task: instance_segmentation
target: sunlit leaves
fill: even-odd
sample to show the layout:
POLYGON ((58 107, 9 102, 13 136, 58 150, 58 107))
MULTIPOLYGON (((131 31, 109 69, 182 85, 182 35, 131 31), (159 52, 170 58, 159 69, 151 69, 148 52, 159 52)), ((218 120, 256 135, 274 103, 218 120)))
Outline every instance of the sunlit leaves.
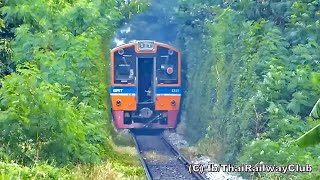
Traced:
POLYGON ((71 175, 67 175, 67 171, 68 172, 66 168, 58 168, 51 166, 47 164, 37 164, 31 167, 26 167, 16 163, 10 162, 0 162, 1 169, 1 173, 0 177, 4 179, 17 178, 28 179, 32 178, 37 179, 46 179, 51 178, 58 179, 63 177, 68 179, 72 177, 71 175))
POLYGON ((118 6, 121 10, 125 18, 131 19, 135 12, 141 12, 145 10, 147 6, 148 0, 134 0, 120 1, 118 0, 117 3, 117 8, 118 6))
MULTIPOLYGON (((15 38, 12 43, 14 62, 22 66, 18 68, 17 72, 4 78, 0 92, 0 127, 2 135, 0 139, 1 144, 7 144, 3 149, 11 154, 9 158, 25 163, 46 160, 63 164, 74 162, 88 162, 92 163, 101 160, 101 153, 111 148, 106 143, 106 138, 109 134, 108 130, 110 126, 106 102, 107 86, 107 62, 106 55, 109 49, 107 44, 113 36, 115 29, 122 17, 122 13, 115 6, 115 2, 110 0, 95 0, 91 1, 83 0, 41 0, 35 1, 14 0, 12 1, 5 1, 2 10, 5 24, 11 25, 15 38)), ((126 13, 134 14, 138 12, 145 3, 138 1, 129 3, 130 7, 126 13)))

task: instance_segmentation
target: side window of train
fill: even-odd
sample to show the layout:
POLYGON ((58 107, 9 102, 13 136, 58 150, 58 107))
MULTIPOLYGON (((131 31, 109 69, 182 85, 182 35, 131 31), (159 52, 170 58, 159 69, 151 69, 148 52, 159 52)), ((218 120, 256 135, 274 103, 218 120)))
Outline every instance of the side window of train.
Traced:
POLYGON ((157 71, 158 83, 161 84, 161 83, 166 84, 174 84, 178 83, 178 59, 176 58, 171 57, 167 56, 161 56, 161 57, 157 59, 157 71))
POLYGON ((120 84, 134 83, 134 77, 135 73, 134 71, 135 63, 136 62, 132 61, 132 58, 120 57, 119 58, 115 58, 115 67, 114 71, 115 77, 115 82, 113 83, 122 83, 120 84))

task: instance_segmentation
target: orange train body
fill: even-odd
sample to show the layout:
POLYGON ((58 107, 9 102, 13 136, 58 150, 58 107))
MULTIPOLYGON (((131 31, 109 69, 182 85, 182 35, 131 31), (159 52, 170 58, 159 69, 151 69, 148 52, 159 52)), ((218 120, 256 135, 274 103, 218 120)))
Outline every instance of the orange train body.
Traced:
POLYGON ((119 110, 131 111, 135 111, 137 108, 136 103, 135 96, 125 96, 119 95, 121 96, 117 95, 119 96, 115 95, 112 95, 114 96, 111 96, 112 105, 112 109, 116 111, 119 110), (117 100, 121 100, 122 103, 118 106, 117 107, 116 102, 117 100))
POLYGON ((180 96, 157 96, 156 104, 155 109, 158 110, 164 110, 179 111, 180 103, 180 96), (172 101, 173 99, 176 103, 175 107, 174 105, 173 107, 170 102, 172 101))
POLYGON ((110 92, 113 120, 116 128, 121 129, 148 128, 159 129, 176 128, 181 99, 181 65, 180 52, 175 48, 165 44, 152 41, 135 41, 135 42, 119 46, 111 50, 111 83, 110 92))

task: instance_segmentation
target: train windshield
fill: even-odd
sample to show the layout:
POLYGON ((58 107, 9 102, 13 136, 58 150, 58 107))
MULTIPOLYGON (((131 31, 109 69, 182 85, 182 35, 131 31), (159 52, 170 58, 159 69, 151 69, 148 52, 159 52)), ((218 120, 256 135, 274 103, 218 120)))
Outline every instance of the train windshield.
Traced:
POLYGON ((121 83, 125 84, 130 83, 134 83, 135 69, 135 64, 133 60, 129 58, 122 57, 122 58, 115 60, 115 72, 114 70, 115 76, 115 82, 113 83, 121 83))
POLYGON ((178 83, 178 62, 177 58, 170 56, 172 57, 166 56, 162 56, 158 59, 157 60, 157 73, 158 83, 161 84, 161 83, 166 84, 174 84, 178 83))

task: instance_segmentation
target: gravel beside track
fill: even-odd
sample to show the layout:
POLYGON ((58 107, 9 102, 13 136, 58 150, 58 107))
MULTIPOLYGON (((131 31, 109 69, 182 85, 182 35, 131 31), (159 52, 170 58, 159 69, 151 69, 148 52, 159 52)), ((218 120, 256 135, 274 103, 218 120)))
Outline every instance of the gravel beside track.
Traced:
MULTIPOLYGON (((223 172, 222 170, 219 172, 204 172, 203 175, 204 175, 210 180, 246 180, 246 179, 242 177, 237 173, 231 173, 223 172)), ((183 136, 182 136, 177 133, 166 131, 164 131, 163 135, 170 143, 178 149, 185 148, 189 147, 189 144, 184 140, 183 136)), ((197 159, 192 159, 192 162, 196 164, 202 164, 206 165, 210 164, 214 164, 218 163, 216 162, 208 157, 209 156, 203 156, 199 157, 195 158, 197 159)))

